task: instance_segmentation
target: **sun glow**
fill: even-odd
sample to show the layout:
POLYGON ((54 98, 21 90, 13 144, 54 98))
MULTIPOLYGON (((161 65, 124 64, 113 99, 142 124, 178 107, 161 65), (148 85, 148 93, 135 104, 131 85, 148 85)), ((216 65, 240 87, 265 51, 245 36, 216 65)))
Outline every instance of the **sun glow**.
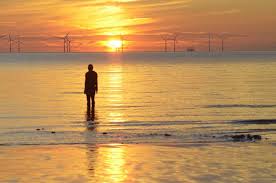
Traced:
POLYGON ((110 40, 108 41, 107 41, 106 45, 110 48, 115 51, 118 49, 122 47, 122 41, 120 40, 110 40))

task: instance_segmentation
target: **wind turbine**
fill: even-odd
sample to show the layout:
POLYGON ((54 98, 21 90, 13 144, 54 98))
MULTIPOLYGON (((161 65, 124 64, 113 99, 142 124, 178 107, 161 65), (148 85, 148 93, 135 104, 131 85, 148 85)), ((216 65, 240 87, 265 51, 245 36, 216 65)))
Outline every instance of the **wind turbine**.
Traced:
POLYGON ((68 46, 68 37, 69 33, 68 33, 63 37, 56 37, 56 38, 64 40, 63 41, 63 47, 64 53, 68 52, 69 47, 68 46))
POLYGON ((68 41, 67 45, 68 47, 68 52, 71 52, 71 44, 72 40, 68 38, 67 42, 68 41))
POLYGON ((15 40, 12 40, 10 33, 8 38, 9 44, 9 48, 10 54, 12 51, 12 42, 15 40))
POLYGON ((210 33, 208 33, 208 37, 209 39, 208 44, 209 52, 211 52, 211 44, 212 34, 210 33))
POLYGON ((120 37, 121 43, 121 51, 123 54, 124 50, 124 40, 125 40, 123 35, 121 33, 120 37))
POLYGON ((221 51, 224 52, 224 41, 226 38, 227 37, 221 36, 221 51))
POLYGON ((69 35, 68 33, 66 39, 67 52, 69 52, 70 54, 71 50, 71 46, 72 40, 73 39, 69 38, 68 34, 69 35))
POLYGON ((164 51, 167 52, 167 47, 168 37, 169 36, 165 35, 163 36, 162 37, 163 41, 164 39, 164 51))
POLYGON ((176 33, 173 37, 174 45, 174 52, 176 52, 176 45, 177 41, 177 37, 176 33))
POLYGON ((64 38, 64 53, 69 51, 68 48, 69 50, 68 43, 68 37, 69 33, 68 33, 64 36, 63 40, 64 38))
POLYGON ((172 40, 174 45, 174 49, 173 49, 175 53, 176 51, 176 46, 178 34, 174 33, 176 34, 173 34, 171 39, 168 40, 172 40))
POLYGON ((21 51, 21 44, 22 44, 24 43, 20 40, 20 36, 19 35, 17 39, 18 53, 22 52, 21 51))

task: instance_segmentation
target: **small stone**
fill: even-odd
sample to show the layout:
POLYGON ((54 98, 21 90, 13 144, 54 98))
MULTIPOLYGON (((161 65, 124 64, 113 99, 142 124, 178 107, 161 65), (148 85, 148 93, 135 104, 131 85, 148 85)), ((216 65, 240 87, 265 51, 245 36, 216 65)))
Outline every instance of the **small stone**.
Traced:
POLYGON ((164 134, 164 136, 173 136, 170 134, 166 134, 168 133, 164 134))
POLYGON ((105 135, 109 133, 106 132, 101 133, 105 135))
POLYGON ((54 134, 57 132, 53 131, 50 133, 54 134))
POLYGON ((43 128, 41 128, 41 130, 46 130, 43 128))
POLYGON ((39 127, 38 129, 35 130, 40 131, 39 127))

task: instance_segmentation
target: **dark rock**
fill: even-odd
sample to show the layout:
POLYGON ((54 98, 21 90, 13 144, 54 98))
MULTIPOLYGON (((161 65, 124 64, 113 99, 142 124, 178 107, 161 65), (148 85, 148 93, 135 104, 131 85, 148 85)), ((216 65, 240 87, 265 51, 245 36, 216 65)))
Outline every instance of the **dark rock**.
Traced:
POLYGON ((261 140, 262 139, 261 135, 253 135, 253 137, 252 135, 253 139, 257 140, 261 140))
POLYGON ((54 134, 57 132, 53 131, 50 133, 54 134))
POLYGON ((246 136, 242 134, 243 135, 234 135, 230 137, 235 141, 240 141, 245 140, 246 136))
POLYGON ((173 136, 170 134, 166 134, 168 133, 164 134, 164 136, 173 136))
POLYGON ((243 135, 232 135, 231 138, 235 141, 249 141, 260 140, 262 139, 261 135, 256 135, 246 134, 248 135, 241 134, 243 135))
POLYGON ((106 132, 101 133, 105 135, 109 133, 106 132))
POLYGON ((253 140, 253 136, 249 134, 247 134, 247 140, 253 141, 251 140, 253 140))
POLYGON ((40 131, 39 127, 38 129, 35 130, 40 131))

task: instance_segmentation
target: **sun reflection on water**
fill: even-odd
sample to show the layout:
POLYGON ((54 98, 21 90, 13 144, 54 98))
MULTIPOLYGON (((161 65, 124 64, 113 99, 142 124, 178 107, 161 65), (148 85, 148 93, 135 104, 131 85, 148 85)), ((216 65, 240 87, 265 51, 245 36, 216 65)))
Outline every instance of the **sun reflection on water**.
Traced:
POLYGON ((113 107, 112 109, 113 110, 108 112, 108 117, 109 121, 114 122, 120 122, 125 121, 123 111, 118 107, 122 105, 123 101, 123 96, 122 89, 123 85, 122 66, 121 64, 117 64, 115 65, 111 65, 109 69, 108 83, 109 91, 108 90, 109 105, 113 107))
MULTIPOLYGON (((103 182, 124 182, 124 181, 127 177, 127 170, 125 167, 125 149, 120 147, 120 145, 116 144, 110 144, 111 147, 101 147, 97 148, 96 159, 92 158, 90 163, 95 165, 93 169, 93 174, 95 174, 95 178, 100 180, 98 181, 103 182)), ((91 154, 91 157, 95 157, 95 154, 91 154)))

